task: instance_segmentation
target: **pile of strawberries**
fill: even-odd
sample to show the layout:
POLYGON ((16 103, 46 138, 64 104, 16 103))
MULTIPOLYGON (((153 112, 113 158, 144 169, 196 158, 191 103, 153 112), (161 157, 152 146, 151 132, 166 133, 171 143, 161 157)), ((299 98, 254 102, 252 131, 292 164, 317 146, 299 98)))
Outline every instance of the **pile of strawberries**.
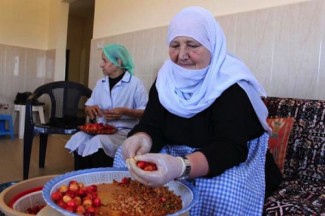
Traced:
POLYGON ((95 185, 84 186, 84 184, 73 180, 67 185, 61 185, 56 191, 51 194, 51 198, 57 205, 66 210, 80 215, 93 216, 97 215, 98 209, 101 205, 101 201, 97 193, 97 186, 95 185))

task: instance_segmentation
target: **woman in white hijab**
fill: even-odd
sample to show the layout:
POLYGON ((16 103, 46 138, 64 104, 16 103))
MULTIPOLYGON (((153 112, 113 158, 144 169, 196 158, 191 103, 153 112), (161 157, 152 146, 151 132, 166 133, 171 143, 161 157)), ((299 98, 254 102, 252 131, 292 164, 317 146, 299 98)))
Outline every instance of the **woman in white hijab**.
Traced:
POLYGON ((190 215, 262 215, 264 198, 276 188, 281 180, 281 175, 267 149, 269 127, 266 122, 268 112, 261 98, 265 93, 263 88, 258 82, 247 67, 241 61, 227 53, 225 35, 213 16, 208 10, 198 7, 188 7, 179 12, 172 20, 168 30, 169 59, 164 64, 159 71, 157 79, 150 91, 149 101, 140 123, 129 133, 129 137, 122 145, 115 157, 114 166, 118 167, 127 165, 132 176, 143 184, 155 186, 162 185, 174 179, 190 179, 199 191, 199 201, 190 211, 190 215), (141 160, 156 163, 158 170, 151 172, 145 171, 137 167, 136 162, 141 160))

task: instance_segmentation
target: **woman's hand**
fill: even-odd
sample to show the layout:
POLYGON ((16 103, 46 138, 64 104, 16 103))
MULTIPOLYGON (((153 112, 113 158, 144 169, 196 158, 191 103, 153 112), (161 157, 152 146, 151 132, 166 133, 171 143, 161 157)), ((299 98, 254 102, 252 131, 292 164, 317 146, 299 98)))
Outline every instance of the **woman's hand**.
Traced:
POLYGON ((95 106, 86 106, 85 108, 85 112, 89 117, 91 120, 96 119, 97 116, 101 116, 102 114, 101 110, 98 105, 93 105, 95 106))
POLYGON ((110 110, 104 110, 103 113, 104 117, 109 121, 112 120, 116 120, 121 118, 124 113, 124 112, 126 108, 121 107, 117 107, 119 108, 115 108, 110 110))
POLYGON ((145 133, 139 132, 141 133, 137 133, 126 139, 121 146, 124 159, 126 159, 134 157, 135 155, 139 155, 148 153, 151 149, 152 143, 150 136, 145 133))
POLYGON ((183 171, 183 164, 182 159, 166 154, 162 154, 158 153, 158 154, 149 153, 142 155, 138 155, 133 158, 128 159, 126 162, 130 172, 134 179, 146 185, 153 186, 160 186, 165 184, 169 182, 182 175, 183 171), (158 170, 152 171, 144 171, 136 165, 137 161, 143 161, 150 162, 155 164, 158 170))

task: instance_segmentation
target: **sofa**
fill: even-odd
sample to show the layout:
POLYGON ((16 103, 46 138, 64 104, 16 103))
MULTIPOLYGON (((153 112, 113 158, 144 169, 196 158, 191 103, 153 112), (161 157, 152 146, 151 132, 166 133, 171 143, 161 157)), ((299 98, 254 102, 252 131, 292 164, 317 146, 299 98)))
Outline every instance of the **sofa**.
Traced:
POLYGON ((270 196, 266 198, 264 205, 264 211, 263 215, 269 216, 292 215, 325 216, 325 100, 315 100, 291 98, 269 97, 264 99, 264 101, 269 111, 269 118, 293 118, 293 123, 288 138, 285 155, 283 173, 283 181, 275 192, 270 196))

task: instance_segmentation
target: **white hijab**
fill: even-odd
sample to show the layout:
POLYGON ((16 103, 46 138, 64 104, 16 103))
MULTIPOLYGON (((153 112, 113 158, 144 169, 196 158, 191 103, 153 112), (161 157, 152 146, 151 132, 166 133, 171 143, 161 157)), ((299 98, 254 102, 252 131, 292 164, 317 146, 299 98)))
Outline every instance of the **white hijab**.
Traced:
POLYGON ((228 88, 234 84, 237 83, 244 89, 248 96, 261 123, 266 131, 270 131, 266 121, 268 113, 267 109, 260 97, 267 96, 263 88, 243 62, 227 53, 225 36, 220 26, 210 12, 204 8, 193 6, 181 10, 172 20, 169 27, 167 39, 168 45, 175 37, 182 36, 190 37, 198 41, 211 52, 211 61, 208 67, 200 70, 191 70, 183 68, 177 65, 170 60, 166 61, 159 71, 156 83, 160 102, 168 111, 180 117, 189 118, 206 109, 228 88))

